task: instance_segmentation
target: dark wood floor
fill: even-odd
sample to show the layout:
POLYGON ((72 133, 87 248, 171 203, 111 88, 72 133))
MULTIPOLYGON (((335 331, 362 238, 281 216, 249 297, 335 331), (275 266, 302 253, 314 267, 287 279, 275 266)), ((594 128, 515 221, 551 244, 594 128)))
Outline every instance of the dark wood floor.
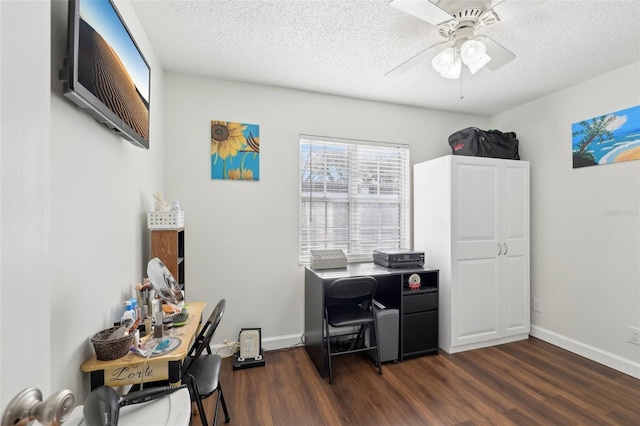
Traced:
MULTIPOLYGON (((334 358, 334 385, 329 385, 327 377, 321 378, 302 347, 265 353, 266 366, 233 371, 230 357, 224 360, 221 381, 231 416, 230 425, 319 425, 498 425, 640 425, 640 380, 606 367, 534 338, 524 341, 451 355, 443 352, 437 355, 419 357, 395 364, 384 364, 382 377, 378 375, 373 363, 359 353, 334 358)), ((207 414, 212 421, 214 397, 204 402, 207 414)), ((201 425, 199 418, 194 416, 192 425, 201 425)), ((220 409, 219 424, 224 424, 224 418, 220 409)))

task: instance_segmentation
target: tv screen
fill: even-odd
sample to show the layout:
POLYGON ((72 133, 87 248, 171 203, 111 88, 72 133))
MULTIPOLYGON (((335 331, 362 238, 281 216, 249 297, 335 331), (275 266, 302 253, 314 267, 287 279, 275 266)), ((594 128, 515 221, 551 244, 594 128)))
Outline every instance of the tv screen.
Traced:
POLYGON ((69 13, 68 54, 62 74, 64 80, 63 87, 64 95, 82 108, 86 109, 94 118, 136 145, 146 149, 149 149, 150 68, 114 4, 109 0, 69 0, 69 13))

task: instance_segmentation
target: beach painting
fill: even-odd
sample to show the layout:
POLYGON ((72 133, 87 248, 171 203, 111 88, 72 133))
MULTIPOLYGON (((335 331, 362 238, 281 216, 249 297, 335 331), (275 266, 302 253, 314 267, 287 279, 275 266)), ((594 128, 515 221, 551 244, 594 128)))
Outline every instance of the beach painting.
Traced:
POLYGON ((572 124, 572 142, 573 168, 577 168, 596 165, 616 163, 640 159, 640 105, 578 122, 572 124))
POLYGON ((211 120, 211 179, 259 181, 260 175, 259 159, 260 148, 259 125, 233 122, 211 120))

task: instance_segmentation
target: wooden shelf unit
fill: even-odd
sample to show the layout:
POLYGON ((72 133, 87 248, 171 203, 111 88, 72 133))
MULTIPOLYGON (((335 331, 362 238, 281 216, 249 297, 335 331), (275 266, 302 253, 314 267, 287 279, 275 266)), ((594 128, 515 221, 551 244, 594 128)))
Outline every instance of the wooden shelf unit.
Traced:
POLYGON ((184 237, 184 227, 179 229, 161 230, 151 230, 151 258, 158 257, 167 267, 179 285, 184 291, 185 278, 184 280, 185 272, 184 237))

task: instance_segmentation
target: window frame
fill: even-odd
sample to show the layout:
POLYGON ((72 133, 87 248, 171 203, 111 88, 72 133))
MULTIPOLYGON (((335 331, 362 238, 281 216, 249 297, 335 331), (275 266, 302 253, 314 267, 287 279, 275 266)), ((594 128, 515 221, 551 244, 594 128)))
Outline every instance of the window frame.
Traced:
MULTIPOLYGON (((299 139, 299 200, 298 255, 300 264, 308 264, 310 260, 310 250, 341 248, 347 256, 348 262, 363 262, 372 260, 373 250, 377 248, 394 249, 406 249, 410 246, 411 232, 410 156, 409 145, 362 140, 300 134, 299 139), (317 227, 315 232, 330 229, 330 233, 337 233, 338 227, 332 227, 341 215, 335 214, 331 221, 326 210, 337 211, 339 203, 344 203, 348 212, 344 216, 348 218, 345 229, 347 236, 334 245, 329 239, 321 240, 313 237, 314 227, 305 225, 307 214, 310 219, 324 220, 324 226, 317 227), (335 192, 327 191, 327 177, 330 173, 325 166, 332 163, 326 159, 329 148, 339 153, 334 160, 338 161, 346 159, 346 173, 340 174, 345 169, 340 169, 332 182, 338 188, 335 192), (384 221, 385 225, 397 221, 397 225, 373 228, 368 215, 373 210, 378 221, 384 221), (323 159, 318 166, 314 166, 312 153, 314 145, 323 151, 323 159), (378 174, 366 175, 370 180, 367 184, 363 184, 363 170, 369 172, 374 168, 378 174), (369 239, 362 236, 368 232, 365 226, 369 226, 369 232, 378 232, 378 237, 369 239), (339 191, 340 181, 347 179, 347 191, 339 191), (322 175, 315 184, 309 175, 315 172, 322 175), (378 189, 374 194, 362 193, 368 187, 378 189), (317 208, 324 208, 325 215, 313 215, 317 208), (316 184, 322 186, 320 191, 312 191, 316 184), (342 157, 338 151, 342 149, 348 153, 342 157), (386 233, 393 236, 388 239, 380 237, 386 233), (391 207, 391 210, 382 210, 384 206, 391 207)), ((345 165, 336 163, 338 168, 345 165)))

